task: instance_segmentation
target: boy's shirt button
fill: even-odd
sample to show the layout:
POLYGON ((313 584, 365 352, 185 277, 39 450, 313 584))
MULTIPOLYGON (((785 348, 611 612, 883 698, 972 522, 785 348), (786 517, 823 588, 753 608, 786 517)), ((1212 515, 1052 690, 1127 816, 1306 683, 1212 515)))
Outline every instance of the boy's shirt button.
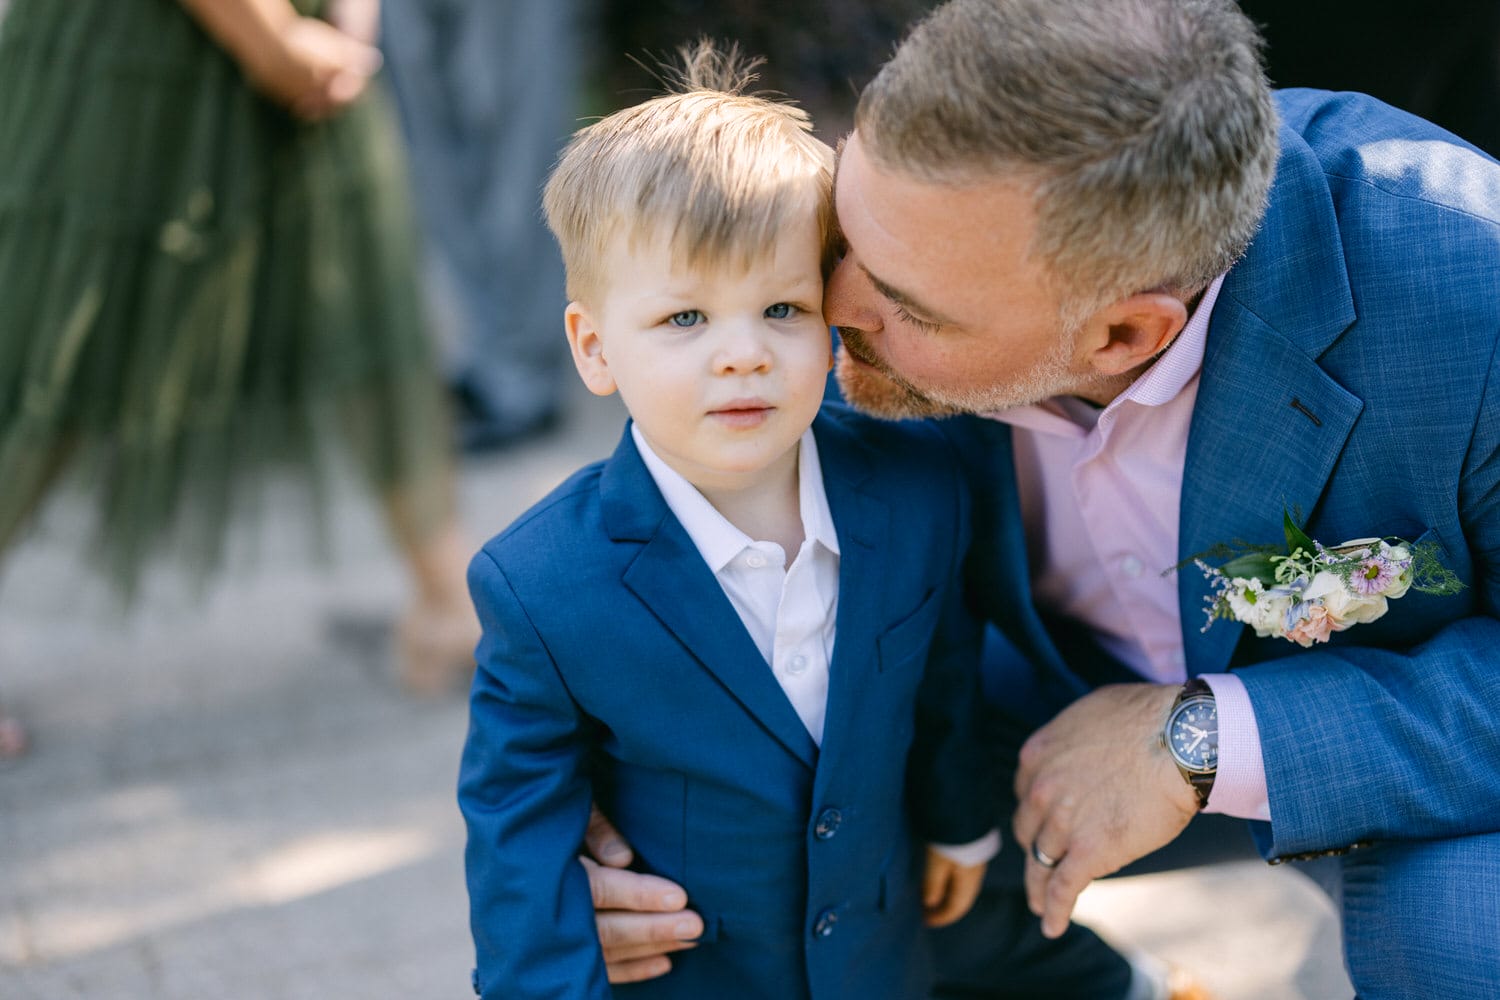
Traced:
POLYGON ((762 568, 767 565, 767 557, 758 551, 751 551, 746 558, 746 562, 749 567, 756 569, 762 568))
POLYGON ((797 654, 790 658, 787 664, 786 672, 793 675, 798 675, 804 672, 807 667, 807 657, 801 654, 797 654))

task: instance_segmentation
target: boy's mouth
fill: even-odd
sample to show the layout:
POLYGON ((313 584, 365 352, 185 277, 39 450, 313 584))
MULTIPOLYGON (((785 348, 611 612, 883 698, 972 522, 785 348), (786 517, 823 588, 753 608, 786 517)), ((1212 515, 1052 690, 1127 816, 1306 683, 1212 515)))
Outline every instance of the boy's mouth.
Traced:
POLYGON ((733 428, 748 428, 757 426, 767 420, 775 408, 763 400, 757 398, 732 400, 725 404, 709 411, 709 415, 721 423, 733 428))

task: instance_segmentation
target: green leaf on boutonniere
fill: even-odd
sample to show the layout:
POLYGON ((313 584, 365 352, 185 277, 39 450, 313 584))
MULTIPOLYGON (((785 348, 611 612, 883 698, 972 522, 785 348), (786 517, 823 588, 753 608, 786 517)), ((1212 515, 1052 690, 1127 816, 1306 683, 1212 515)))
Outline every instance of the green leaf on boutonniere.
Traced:
POLYGON ((1223 564, 1219 569, 1228 578, 1258 579, 1265 583, 1274 583, 1276 579, 1276 568, 1272 560, 1272 553, 1264 551, 1252 551, 1237 557, 1223 564))
POLYGON ((1283 523, 1288 555, 1295 555, 1299 548, 1310 556, 1316 554, 1318 550, 1316 543, 1296 525, 1289 512, 1284 509, 1283 523))

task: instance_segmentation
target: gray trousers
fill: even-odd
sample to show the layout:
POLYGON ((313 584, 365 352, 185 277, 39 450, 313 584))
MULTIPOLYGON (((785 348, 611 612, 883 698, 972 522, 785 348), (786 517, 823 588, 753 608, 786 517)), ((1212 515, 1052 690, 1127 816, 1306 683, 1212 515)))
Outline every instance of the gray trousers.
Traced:
POLYGON ((436 324, 451 382, 461 383, 489 416, 523 422, 555 407, 567 356, 562 321, 565 298, 559 253, 541 217, 540 192, 560 147, 573 129, 578 72, 585 50, 575 30, 576 0, 383 0, 383 45, 407 140, 417 203, 426 239, 436 324))

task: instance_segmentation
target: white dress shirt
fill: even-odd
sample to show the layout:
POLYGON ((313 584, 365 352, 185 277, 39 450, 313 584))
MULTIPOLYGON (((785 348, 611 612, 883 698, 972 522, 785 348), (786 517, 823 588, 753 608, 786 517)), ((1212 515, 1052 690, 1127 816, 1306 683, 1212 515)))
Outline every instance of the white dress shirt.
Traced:
POLYGON ((798 452, 798 494, 804 541, 789 566, 781 544, 752 539, 720 514, 691 483, 661 460, 650 447, 635 424, 631 424, 632 436, 641 456, 668 505, 712 571, 814 742, 821 746, 829 682, 829 665, 835 638, 840 551, 824 488, 816 444, 810 430, 803 433, 798 452))

